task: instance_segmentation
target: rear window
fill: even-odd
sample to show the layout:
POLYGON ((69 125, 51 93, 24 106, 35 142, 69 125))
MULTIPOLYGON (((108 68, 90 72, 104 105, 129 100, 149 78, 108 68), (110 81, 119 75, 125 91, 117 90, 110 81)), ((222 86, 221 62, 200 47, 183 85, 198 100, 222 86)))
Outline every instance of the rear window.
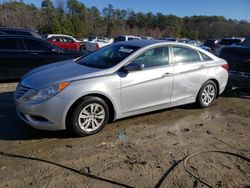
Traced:
POLYGON ((16 39, 12 38, 5 38, 3 39, 4 38, 0 39, 0 50, 18 50, 18 44, 16 39))
POLYGON ((202 52, 199 52, 201 55, 204 61, 209 61, 213 59, 211 58, 207 55, 202 52))
POLYGON ((222 45, 227 45, 238 44, 242 41, 239 39, 223 39, 217 44, 222 45))
POLYGON ((126 41, 126 37, 125 37, 119 36, 121 37, 116 37, 114 41, 116 42, 125 41, 126 41))
POLYGON ((208 40, 204 42, 204 45, 207 46, 211 46, 215 44, 215 40, 208 40))

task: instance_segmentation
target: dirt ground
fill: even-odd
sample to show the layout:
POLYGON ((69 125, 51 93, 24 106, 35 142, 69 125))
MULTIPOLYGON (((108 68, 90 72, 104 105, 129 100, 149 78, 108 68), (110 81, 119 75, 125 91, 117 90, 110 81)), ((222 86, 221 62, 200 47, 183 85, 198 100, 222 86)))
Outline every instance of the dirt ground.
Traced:
MULTIPOLYGON (((0 90, 0 151, 44 159, 71 167, 85 172, 85 176, 51 164, 31 160, 9 157, 0 155, 0 187, 122 187, 115 182, 134 187, 207 187, 186 172, 181 159, 190 154, 203 151, 216 150, 231 152, 250 158, 250 98, 248 94, 232 95, 224 95, 215 101, 212 106, 206 109, 198 109, 193 105, 189 105, 173 108, 117 121, 108 125, 99 133, 95 135, 81 138, 74 137, 65 131, 53 132, 35 130, 24 124, 16 115, 13 99, 13 92, 15 84, 5 86, 1 83, 0 90), (115 181, 111 184, 110 180, 115 181)), ((246 188, 250 186, 250 163, 238 157, 219 153, 201 153, 190 158, 186 163, 190 172, 213 187, 241 187, 246 188)))

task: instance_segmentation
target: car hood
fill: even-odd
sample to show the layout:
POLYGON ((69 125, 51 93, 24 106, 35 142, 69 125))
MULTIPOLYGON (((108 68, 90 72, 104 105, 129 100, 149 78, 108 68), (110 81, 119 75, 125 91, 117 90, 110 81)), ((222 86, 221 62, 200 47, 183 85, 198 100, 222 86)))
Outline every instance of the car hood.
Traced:
POLYGON ((94 68, 89 67, 81 65, 75 62, 75 60, 69 60, 61 62, 55 63, 54 63, 42 66, 34 69, 29 72, 21 78, 21 84, 34 89, 39 89, 50 86, 50 85, 59 83, 67 81, 71 81, 90 78, 94 77, 99 76, 105 75, 106 71, 102 69, 94 68))

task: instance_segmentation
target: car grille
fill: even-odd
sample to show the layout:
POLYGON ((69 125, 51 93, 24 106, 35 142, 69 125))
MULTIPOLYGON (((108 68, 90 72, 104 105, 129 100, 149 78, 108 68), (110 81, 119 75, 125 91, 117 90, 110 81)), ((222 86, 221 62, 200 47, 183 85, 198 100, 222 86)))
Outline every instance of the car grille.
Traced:
POLYGON ((23 96, 26 92, 28 92, 31 88, 28 87, 21 84, 18 84, 16 91, 16 98, 18 99, 23 96))

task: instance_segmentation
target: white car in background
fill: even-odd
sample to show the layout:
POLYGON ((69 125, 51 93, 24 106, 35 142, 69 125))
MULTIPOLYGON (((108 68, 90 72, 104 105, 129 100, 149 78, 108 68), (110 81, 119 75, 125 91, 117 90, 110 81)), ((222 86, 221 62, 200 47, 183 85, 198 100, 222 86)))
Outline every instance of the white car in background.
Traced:
POLYGON ((140 40, 154 40, 154 38, 152 37, 144 36, 139 37, 142 39, 140 40))
POLYGON ((120 36, 116 36, 114 40, 115 44, 117 42, 121 42, 135 40, 141 40, 141 38, 136 36, 128 35, 118 35, 120 36))
POLYGON ((86 42, 86 51, 88 52, 92 52, 98 49, 113 43, 113 39, 111 38, 112 39, 108 38, 98 38, 96 39, 95 39, 91 41, 86 42))

